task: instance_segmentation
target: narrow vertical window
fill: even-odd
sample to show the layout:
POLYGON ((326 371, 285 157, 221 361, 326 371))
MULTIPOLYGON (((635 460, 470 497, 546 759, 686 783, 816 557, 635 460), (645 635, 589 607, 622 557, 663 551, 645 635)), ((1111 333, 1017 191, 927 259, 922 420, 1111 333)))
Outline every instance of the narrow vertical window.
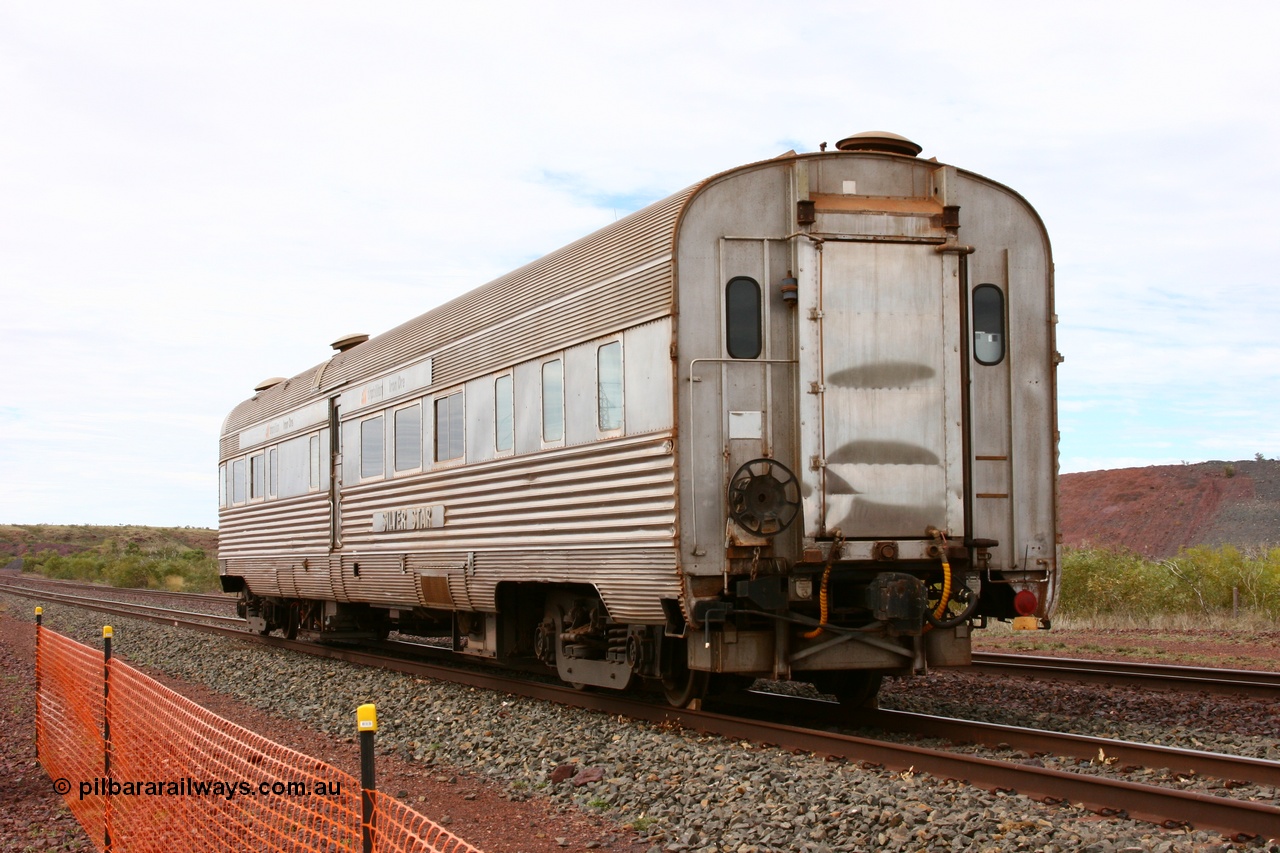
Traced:
POLYGON ((507 374, 498 377, 495 381, 495 449, 499 452, 506 452, 512 450, 514 446, 513 387, 513 375, 507 374))
POLYGON ((564 433, 563 365, 561 360, 557 359, 543 364, 542 369, 542 437, 544 442, 555 442, 563 440, 564 433))
POLYGON ((385 441, 384 420, 381 415, 361 422, 360 427, 360 475, 362 479, 372 477, 382 476, 384 469, 384 445, 385 441))
POLYGON ((309 488, 314 490, 320 488, 321 470, 321 464, 320 441, 319 435, 312 435, 309 441, 309 466, 310 470, 309 481, 309 488))
POLYGON ((265 457, 261 454, 251 457, 250 478, 250 499, 259 499, 265 496, 265 457))
POLYGON ((242 503, 246 500, 246 462, 243 458, 235 460, 232 464, 232 497, 233 503, 237 504, 242 503))
POLYGON ((1005 323, 1003 294, 999 287, 993 284, 980 284, 973 291, 973 311, 974 357, 980 364, 993 365, 998 363, 1003 359, 1005 351, 1005 323))
POLYGON ((760 285, 749 277, 735 277, 728 282, 725 293, 726 347, 729 356, 736 359, 753 359, 760 356, 762 349, 762 306, 760 285))
POLYGON ((615 341, 598 348, 598 422, 600 430, 611 430, 620 429, 623 424, 623 388, 622 365, 622 345, 620 341, 615 341))
POLYGON ((443 461, 461 458, 464 454, 464 421, 463 394, 459 392, 435 400, 435 461, 443 461))
POLYGON ((395 436, 395 454, 394 467, 397 472, 421 468, 422 446, 421 421, 421 406, 414 405, 396 411, 394 424, 395 436))
POLYGON ((277 448, 273 447, 268 450, 267 457, 267 496, 275 498, 278 492, 278 476, 277 448))
POLYGON ((219 467, 219 473, 218 477, 219 485, 219 507, 226 507, 228 502, 227 499, 228 495, 227 482, 227 466, 224 464, 219 467))

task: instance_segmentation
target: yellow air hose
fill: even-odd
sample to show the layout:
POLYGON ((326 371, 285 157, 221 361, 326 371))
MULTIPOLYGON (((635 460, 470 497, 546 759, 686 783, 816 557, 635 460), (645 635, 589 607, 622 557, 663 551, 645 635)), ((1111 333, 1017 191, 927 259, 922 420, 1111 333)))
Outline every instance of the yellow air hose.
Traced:
POLYGON ((829 613, 828 596, 829 580, 833 564, 843 545, 843 538, 839 530, 836 530, 834 539, 825 565, 820 588, 820 621, 818 626, 811 631, 803 633, 802 637, 806 639, 814 639, 824 633, 824 627, 827 622, 829 613))
MULTIPOLYGON (((949 603, 952 583, 952 573, 947 554, 947 544, 945 535, 941 530, 934 528, 928 529, 938 541, 940 546, 941 561, 943 569, 943 587, 939 603, 933 614, 935 620, 941 620, 949 603)), ((925 624, 924 630, 928 630, 933 626, 925 624)))

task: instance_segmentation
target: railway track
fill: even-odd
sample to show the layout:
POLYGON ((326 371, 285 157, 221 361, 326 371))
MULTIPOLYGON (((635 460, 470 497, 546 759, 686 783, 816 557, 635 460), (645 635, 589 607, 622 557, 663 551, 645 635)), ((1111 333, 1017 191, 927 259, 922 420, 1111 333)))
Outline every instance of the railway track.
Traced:
MULTIPOLYGON (((1109 661, 1016 654, 973 652, 973 671, 1003 676, 1016 676, 1161 689, 1171 689, 1251 696, 1280 701, 1280 673, 1251 670, 1230 670, 1120 661, 1109 661)), ((93 595, 116 594, 124 596, 155 598, 234 608, 237 596, 220 593, 188 593, 159 590, 122 589, 81 582, 0 574, 0 581, 9 584, 20 584, 31 589, 56 588, 81 591, 93 595)), ((231 619, 232 623, 243 623, 238 619, 231 619)))
POLYGON ((884 731, 935 738, 1033 754, 1050 753, 1084 759, 1096 758, 1104 765, 1166 768, 1173 773, 1280 786, 1280 762, 973 722, 886 711, 867 712, 851 719, 848 712, 831 703, 751 692, 729 702, 709 700, 700 710, 679 709, 625 695, 587 692, 470 667, 463 668, 421 658, 426 649, 416 644, 385 643, 382 652, 288 640, 246 632, 239 618, 178 611, 121 601, 106 602, 2 581, 0 587, 18 595, 232 637, 284 649, 563 704, 655 723, 676 724, 708 734, 830 756, 898 772, 924 772, 943 779, 958 779, 986 789, 1014 791, 1040 801, 1078 804, 1104 815, 1121 814, 1169 827, 1188 825, 1236 835, 1280 838, 1280 806, 1133 782, 1126 779, 1055 770, 1016 760, 1003 760, 776 722, 780 718, 804 721, 812 725, 870 726, 884 731))
POLYGON ((1049 754, 1087 760, 1108 766, 1162 768, 1175 775, 1211 777, 1234 782, 1243 781, 1280 787, 1280 762, 1070 733, 882 709, 865 709, 852 713, 837 704, 755 691, 729 704, 717 699, 711 705, 735 714, 802 720, 810 727, 835 726, 876 729, 883 732, 950 741, 955 744, 972 744, 998 750, 1014 750, 1031 755, 1049 754))
POLYGON ((165 590, 140 589, 111 587, 79 581, 4 573, 0 573, 0 582, 11 587, 20 586, 32 589, 48 590, 53 589, 75 590, 99 595, 112 593, 148 598, 169 599, 210 604, 224 604, 233 608, 237 601, 237 595, 222 593, 193 593, 165 590))
POLYGON ((1244 670, 1205 669, 1190 667, 1122 661, 1106 661, 1007 654, 973 653, 973 666, 975 670, 1004 676, 1015 675, 1162 689, 1195 690, 1223 694, 1245 695, 1280 700, 1280 673, 1244 670))

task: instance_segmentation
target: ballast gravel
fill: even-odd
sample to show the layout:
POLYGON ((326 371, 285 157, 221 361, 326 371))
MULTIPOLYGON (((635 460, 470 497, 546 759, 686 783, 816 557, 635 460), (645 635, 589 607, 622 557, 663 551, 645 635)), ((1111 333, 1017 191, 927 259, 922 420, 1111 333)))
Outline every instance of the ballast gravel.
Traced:
MULTIPOLYGON (((350 736, 355 707, 370 701, 379 707, 379 748, 420 763, 489 777, 506 786, 512 799, 544 796, 636 829, 651 844, 650 853, 788 851, 1152 851, 1280 850, 1280 840, 1229 840, 1214 832, 1168 829, 981 789, 912 772, 897 773, 559 706, 555 704, 300 655, 135 620, 117 619, 113 649, 126 660, 229 694, 244 702, 341 737, 350 736)), ((889 684, 883 696, 883 707, 982 718, 985 707, 993 721, 1153 741, 1192 740, 1205 748, 1277 759, 1276 727, 1264 732, 1267 709, 1256 719, 1233 721, 1235 732, 1201 728, 1197 715, 1114 718, 1087 701, 1098 688, 1060 685, 1019 688, 1012 680, 993 697, 990 680, 951 675, 889 684), (1075 706, 1058 692, 1077 697, 1075 706)), ((59 605, 46 609, 45 625, 91 646, 101 634, 101 615, 59 605)), ((31 613, 29 599, 1 597, 13 617, 31 613)), ((1151 703, 1168 711, 1168 695, 1151 703)))

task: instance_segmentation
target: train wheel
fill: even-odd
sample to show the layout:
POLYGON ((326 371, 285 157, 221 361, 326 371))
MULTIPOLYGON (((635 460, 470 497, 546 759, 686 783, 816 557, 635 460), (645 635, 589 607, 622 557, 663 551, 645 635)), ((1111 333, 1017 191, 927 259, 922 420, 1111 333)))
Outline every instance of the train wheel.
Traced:
POLYGON ((877 707, 877 699, 882 681, 882 674, 863 670, 844 670, 816 672, 811 674, 812 682, 819 691, 836 697, 842 706, 853 708, 864 707, 877 707))
POLYGON ((668 703, 676 707, 686 707, 695 700, 703 698, 706 694, 711 673, 689 669, 687 665, 687 647, 683 641, 679 641, 671 650, 671 656, 666 673, 662 677, 661 682, 664 695, 668 703))
POLYGON ((665 698, 672 706, 681 708, 686 707, 695 700, 700 699, 706 694, 709 677, 707 672, 686 669, 680 676, 673 675, 662 679, 662 685, 665 698))

